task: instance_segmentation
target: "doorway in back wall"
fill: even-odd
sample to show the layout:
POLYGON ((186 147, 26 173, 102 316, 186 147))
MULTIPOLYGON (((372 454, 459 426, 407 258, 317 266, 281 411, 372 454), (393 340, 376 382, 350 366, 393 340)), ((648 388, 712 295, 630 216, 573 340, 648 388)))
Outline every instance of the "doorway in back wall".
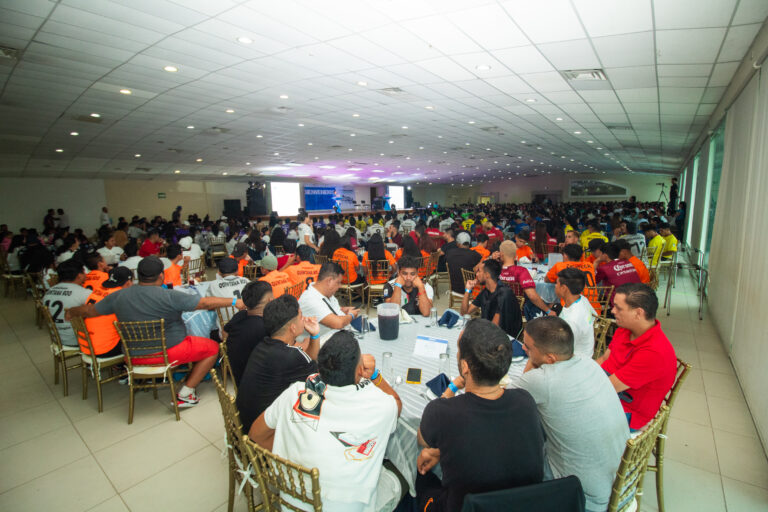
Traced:
POLYGON ((535 191, 531 192, 531 199, 533 203, 543 203, 548 201, 554 204, 562 201, 562 190, 545 190, 543 191, 535 191))

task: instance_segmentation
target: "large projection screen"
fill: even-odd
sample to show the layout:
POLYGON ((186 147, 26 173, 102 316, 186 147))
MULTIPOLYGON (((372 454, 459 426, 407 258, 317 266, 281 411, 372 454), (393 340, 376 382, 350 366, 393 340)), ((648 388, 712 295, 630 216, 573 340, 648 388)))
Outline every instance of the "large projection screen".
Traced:
POLYGON ((388 186, 388 194, 390 197, 389 202, 390 208, 393 204, 399 210, 405 209, 405 192, 403 186, 388 186))
POLYGON ((279 216, 293 216, 298 214, 301 203, 300 184, 289 182, 271 182, 270 185, 272 209, 277 212, 279 216))

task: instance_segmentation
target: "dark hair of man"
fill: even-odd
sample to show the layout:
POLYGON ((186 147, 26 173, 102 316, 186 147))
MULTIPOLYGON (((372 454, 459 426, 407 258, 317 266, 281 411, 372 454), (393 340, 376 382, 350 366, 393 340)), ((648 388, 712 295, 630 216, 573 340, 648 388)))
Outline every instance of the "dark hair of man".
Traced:
POLYGON ((83 272, 81 264, 72 260, 68 260, 58 265, 57 269, 57 273, 61 282, 73 282, 77 278, 79 274, 83 272))
POLYGON ((500 261, 490 258, 489 258, 483 261, 483 267, 485 271, 493 282, 498 282, 501 271, 502 270, 500 261))
POLYGON ((455 233, 453 227, 449 227, 444 230, 444 234, 445 234, 453 238, 455 237, 455 233))
POLYGON ((267 293, 273 292, 270 284, 264 281, 251 281, 242 289, 241 296, 246 308, 251 309, 257 307, 267 293))
POLYGON ((327 278, 335 278, 339 276, 344 274, 344 270, 342 268, 338 263, 332 261, 328 261, 322 265, 319 271, 317 280, 322 281, 327 278))
POLYGON ((384 244, 383 239, 379 233, 375 233, 370 239, 367 246, 368 258, 369 261, 378 261, 386 259, 385 248, 384 244))
POLYGON ((297 299, 293 296, 289 294, 284 294, 270 302, 265 306, 263 316, 265 329, 268 335, 271 337, 279 333, 285 325, 298 316, 299 312, 299 305, 297 299))
POLYGON ((397 263, 398 267, 398 270, 409 269, 414 269, 418 270, 420 266, 419 261, 415 258, 408 255, 404 255, 399 259, 397 263))
POLYGON ((640 283, 627 283, 617 287, 614 293, 625 295, 625 300, 630 308, 639 308, 643 310, 647 320, 655 320, 658 307, 658 298, 655 292, 648 285, 640 283))
POLYGON ((623 239, 618 239, 613 242, 612 242, 618 249, 620 251, 624 250, 631 251, 631 246, 627 240, 623 239))
POLYGON ((154 229, 150 229, 147 233, 147 238, 148 238, 154 235, 159 235, 159 234, 158 230, 154 229))
POLYGON ((596 219, 592 219, 587 222, 587 227, 589 227, 593 228, 597 231, 599 232, 601 227, 600 222, 596 219))
POLYGON ((530 239, 530 232, 526 230, 523 230, 516 234, 515 237, 525 241, 528 242, 530 239))
POLYGON ((401 224, 400 220, 395 220, 390 224, 399 230, 401 224))
POLYGON ((619 257, 620 251, 619 246, 614 242, 613 242, 606 245, 603 252, 608 255, 611 260, 615 260, 619 257))
MULTIPOLYGON (((301 245, 295 249, 295 254, 299 257, 301 261, 311 262, 313 253, 312 248, 306 245, 301 245)), ((287 247, 286 250, 287 252, 287 247)))
POLYGON ((297 217, 298 222, 300 222, 300 223, 305 221, 307 217, 307 214, 305 213, 300 213, 297 217))
POLYGON ((569 357, 573 355, 574 345, 574 336, 571 328, 566 321, 558 317, 546 316, 533 319, 526 324, 525 331, 533 341, 536 348, 545 354, 553 354, 569 357))
POLYGON ((173 245, 168 246, 166 254, 167 258, 171 260, 175 259, 177 257, 182 254, 182 249, 180 245, 176 244, 171 244, 173 245))
POLYGON ((583 253, 582 248, 577 244, 568 244, 563 247, 562 252, 566 256, 567 256, 570 261, 578 262, 581 258, 583 253))
POLYGON ((91 253, 86 256, 85 261, 85 265, 89 270, 93 271, 98 269, 98 263, 104 258, 98 253, 91 253))
POLYGON ((557 277, 559 283, 567 287, 571 294, 576 295, 580 295, 583 291, 586 284, 586 276, 584 272, 576 268, 569 267, 558 272, 557 277))
POLYGON ((637 233, 637 227, 634 222, 630 221, 625 221, 625 224, 627 233, 633 235, 637 233))
POLYGON ((508 371, 512 356, 512 346, 507 334, 499 327, 486 319, 471 319, 464 330, 458 343, 461 359, 467 362, 472 377, 476 384, 483 386, 497 385, 508 371))
POLYGON ((359 345, 355 337, 350 331, 343 330, 335 333, 324 343, 318 354, 317 360, 320 378, 326 385, 341 387, 355 384, 355 377, 361 355, 359 345))
POLYGON ((665 222, 662 222, 658 224, 658 228, 661 229, 670 229, 670 224, 665 222))
POLYGON ((246 255, 247 253, 248 248, 246 244, 241 242, 237 242, 239 243, 236 243, 233 249, 232 254, 235 258, 238 258, 246 255))
POLYGON ((601 239, 593 239, 588 242, 588 247, 590 251, 594 253, 597 249, 602 252, 605 252, 607 245, 605 241, 601 239))

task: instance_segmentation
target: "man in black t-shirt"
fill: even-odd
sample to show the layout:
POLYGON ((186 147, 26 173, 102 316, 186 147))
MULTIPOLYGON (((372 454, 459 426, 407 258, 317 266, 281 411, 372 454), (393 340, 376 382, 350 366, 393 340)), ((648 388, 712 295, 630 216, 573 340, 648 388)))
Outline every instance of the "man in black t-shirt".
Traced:
MULTIPOLYGON (((256 346, 263 341, 266 335, 264 324, 263 313, 266 304, 273 300, 272 288, 269 283, 262 281, 251 281, 241 290, 241 297, 247 309, 243 311, 238 311, 223 328, 227 335, 226 349, 236 386, 241 386, 241 380, 251 353, 256 346)), ((223 258, 219 263, 230 261, 236 267, 234 261, 228 258, 223 258)))
POLYGON ((446 255, 453 250, 457 248, 457 244, 454 238, 454 229, 450 228, 445 229, 442 235, 442 237, 445 242, 442 246, 438 251, 440 254, 438 261, 438 272, 446 272, 446 255))
POLYGON ((501 263, 496 260, 488 258, 477 267, 476 280, 467 281, 461 308, 461 314, 472 314, 480 307, 482 318, 486 319, 499 326, 510 336, 517 337, 522 329, 522 314, 519 301, 512 290, 504 283, 499 281, 501 270, 501 263), (471 300, 472 291, 477 283, 485 286, 475 299, 471 300))
POLYGON ((460 232, 456 238, 457 247, 446 253, 446 261, 448 268, 452 292, 463 295, 464 289, 464 284, 462 276, 461 269, 473 270, 481 260, 481 255, 477 252, 470 249, 471 243, 471 236, 466 232, 460 232))
POLYGON ((418 442, 423 448, 417 460, 418 473, 416 487, 419 509, 428 512, 461 510, 466 493, 480 493, 539 483, 543 478, 543 431, 536 405, 531 395, 523 389, 505 389, 499 386, 499 382, 507 372, 512 359, 512 346, 506 334, 498 327, 485 319, 474 319, 468 323, 459 339, 457 356, 460 376, 453 381, 442 397, 429 403, 423 413, 418 434, 418 442), (429 471, 439 462, 442 469, 442 481, 429 471), (465 392, 455 397, 456 392, 463 388, 465 392))
POLYGON ((319 325, 316 319, 302 316, 297 299, 289 294, 285 294, 268 303, 264 308, 263 318, 267 337, 253 349, 249 358, 239 386, 236 402, 242 421, 244 433, 248 433, 254 421, 291 383, 305 380, 309 375, 318 372, 316 360, 319 349, 319 325), (311 335, 298 344, 296 339, 305 331, 311 335))

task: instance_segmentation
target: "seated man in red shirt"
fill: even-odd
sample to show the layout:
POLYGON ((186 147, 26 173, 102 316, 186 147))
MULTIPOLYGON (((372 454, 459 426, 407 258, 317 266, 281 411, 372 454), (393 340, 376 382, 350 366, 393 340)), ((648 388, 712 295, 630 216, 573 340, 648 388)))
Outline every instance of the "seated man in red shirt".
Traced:
POLYGON ((499 280, 509 285, 517 296, 525 295, 526 298, 524 303, 522 312, 526 319, 529 320, 544 313, 551 316, 557 316, 555 312, 551 310, 551 305, 544 302, 536 291, 535 283, 531 277, 530 272, 525 268, 514 264, 515 260, 517 247, 514 242, 508 240, 501 243, 499 252, 492 255, 501 259, 502 269, 499 280))
MULTIPOLYGON (((596 280, 599 285, 604 286, 608 286, 612 285, 616 288, 623 284, 630 283, 641 283, 641 279, 635 267, 631 262, 619 259, 620 250, 620 246, 613 242, 608 244, 603 252, 596 262, 597 266, 596 273, 596 280)), ((612 295, 609 304, 613 305, 614 298, 612 295)), ((614 289, 614 297, 616 292, 614 289)))
POLYGON ((658 299, 654 291, 646 285, 639 283, 628 283, 617 288, 612 311, 618 327, 607 350, 597 361, 608 375, 620 397, 631 430, 639 430, 649 422, 657 413, 666 395, 674 383, 677 371, 677 359, 674 349, 662 330, 656 315, 658 307, 658 299))
POLYGON ((159 233, 155 230, 151 230, 148 235, 147 239, 145 239, 139 250, 138 255, 143 258, 152 255, 159 255, 160 251, 164 244, 164 241, 160 237, 159 233))

